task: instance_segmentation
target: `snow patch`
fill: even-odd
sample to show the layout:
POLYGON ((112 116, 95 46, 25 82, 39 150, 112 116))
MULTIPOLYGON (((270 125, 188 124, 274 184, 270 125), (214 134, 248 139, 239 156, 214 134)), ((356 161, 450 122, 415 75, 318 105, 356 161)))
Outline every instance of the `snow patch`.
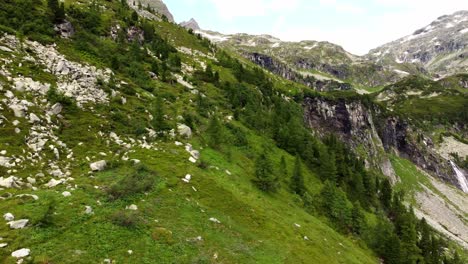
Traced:
POLYGON ((230 37, 229 36, 219 35, 211 34, 206 32, 200 31, 195 31, 195 33, 199 34, 203 37, 207 38, 212 41, 215 42, 223 42, 229 40, 230 37))

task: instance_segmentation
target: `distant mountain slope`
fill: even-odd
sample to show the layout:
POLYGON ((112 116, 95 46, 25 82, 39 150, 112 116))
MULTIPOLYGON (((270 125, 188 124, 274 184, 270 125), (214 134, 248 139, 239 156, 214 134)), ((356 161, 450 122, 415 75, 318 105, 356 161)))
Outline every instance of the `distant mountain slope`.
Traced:
POLYGON ((424 74, 423 70, 411 64, 378 65, 371 60, 349 53, 340 46, 327 42, 311 41, 289 42, 267 35, 255 35, 241 34, 225 35, 217 32, 201 30, 198 33, 223 47, 231 49, 262 66, 283 77, 321 90, 342 90, 350 87, 363 88, 381 86, 397 81, 410 74, 424 74), (274 65, 266 65, 255 61, 259 53, 277 64, 281 63, 280 69, 274 65), (348 83, 349 85, 339 85, 339 83, 348 83))
POLYGON ((417 30, 411 35, 399 39, 379 47, 370 51, 366 57, 382 65, 410 63, 421 65, 428 71, 436 76, 443 76, 458 73, 466 73, 468 70, 468 11, 459 11, 451 15, 445 15, 440 17, 427 26, 417 30))

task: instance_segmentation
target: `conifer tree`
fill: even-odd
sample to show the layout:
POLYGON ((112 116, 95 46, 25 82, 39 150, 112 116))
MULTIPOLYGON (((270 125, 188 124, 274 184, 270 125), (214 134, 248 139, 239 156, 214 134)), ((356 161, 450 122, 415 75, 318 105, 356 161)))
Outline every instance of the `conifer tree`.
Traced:
POLYGON ((293 175, 291 179, 291 189, 297 194, 301 196, 305 193, 306 189, 304 183, 303 174, 302 176, 301 160, 299 156, 300 155, 296 155, 296 159, 295 164, 293 175))
POLYGON ((223 129, 221 123, 216 115, 214 115, 210 120, 207 130, 208 139, 208 143, 210 147, 215 148, 215 149, 220 147, 220 146, 223 142, 223 129))
POLYGON ((268 157, 265 150, 256 160, 255 165, 255 177, 254 182, 259 189, 266 192, 273 192, 277 190, 278 186, 278 178, 274 175, 271 162, 268 157))

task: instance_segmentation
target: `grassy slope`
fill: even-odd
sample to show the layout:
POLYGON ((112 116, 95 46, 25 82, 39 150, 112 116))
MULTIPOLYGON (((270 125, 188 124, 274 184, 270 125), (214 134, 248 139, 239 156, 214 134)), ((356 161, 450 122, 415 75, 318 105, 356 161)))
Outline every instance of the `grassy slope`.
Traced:
MULTIPOLYGON (((125 126, 109 121, 109 107, 102 106, 97 109, 102 118, 90 112, 66 109, 63 114, 68 125, 60 133, 60 138, 74 151, 77 162, 71 170, 76 190, 71 190, 73 196, 66 198, 62 196, 65 186, 60 185, 52 189, 26 190, 1 190, 1 194, 35 193, 40 199, 36 201, 29 198, 16 198, 4 200, 0 205, 0 213, 11 212, 19 219, 24 218, 30 219, 30 226, 24 229, 11 231, 6 225, 0 225, 0 237, 9 244, 7 248, 0 250, 0 257, 7 263, 14 263, 14 259, 9 256, 12 250, 25 247, 31 249, 34 263, 97 263, 109 258, 121 263, 317 263, 377 263, 371 251, 361 247, 358 242, 340 235, 317 218, 305 212, 297 203, 297 199, 284 189, 272 196, 259 191, 252 185, 254 154, 267 144, 272 159, 278 164, 281 156, 285 155, 291 172, 294 159, 262 136, 248 131, 250 149, 234 148, 222 152, 206 148, 202 152, 202 160, 209 164, 221 168, 201 169, 188 161, 189 154, 181 147, 176 147, 172 141, 159 143, 158 150, 139 150, 130 154, 130 158, 136 158, 156 172, 158 180, 153 191, 113 202, 109 201, 103 189, 132 172, 134 168, 132 164, 123 162, 115 168, 93 175, 88 174, 89 169, 85 157, 100 159, 98 153, 104 151, 109 153, 105 159, 112 161, 118 157, 109 156, 123 150, 117 145, 106 146, 105 141, 96 136, 99 131, 125 133, 125 126), (133 203, 138 205, 137 219, 139 224, 134 229, 111 224, 110 216, 133 203), (181 178, 188 173, 193 174, 193 181, 189 184, 182 182, 181 178), (85 204, 93 207, 94 215, 84 215, 85 204), (53 220, 53 225, 47 227, 38 225, 44 219, 53 220), (46 213, 52 201, 56 201, 51 216, 46 213), (210 216, 220 219, 221 225, 209 221, 210 216), (225 168, 232 172, 231 177, 226 173, 225 168), (192 240, 201 235, 202 241, 192 240), (128 254, 127 250, 133 250, 133 255, 128 254), (78 142, 86 142, 82 147, 78 142)), ((170 116, 193 110, 189 103, 195 97, 179 85, 172 86, 157 82, 160 92, 178 98, 174 103, 167 104, 167 111, 170 116)), ((169 23, 158 23, 160 29, 168 35, 176 45, 202 49, 194 38, 179 28, 169 23)), ((9 131, 7 137, 0 137, 0 149, 7 149, 10 154, 25 147, 23 139, 29 124, 20 118, 23 134, 16 135, 9 126, 1 131, 9 131)), ((134 96, 126 96, 128 101, 125 106, 111 104, 136 118, 145 118, 139 110, 147 106, 147 101, 138 99, 134 96)), ((68 42, 59 43, 60 49, 70 58, 96 64, 94 59, 69 49, 68 42)), ((308 188, 315 194, 320 190, 321 183, 311 172, 304 168, 308 188)), ((32 70, 23 65, 22 70, 30 70, 27 75, 42 81, 53 81, 53 76, 41 76, 39 70, 32 70)), ((216 99, 220 92, 209 86, 198 88, 216 99)), ((26 171, 21 171, 16 175, 24 178, 37 172, 37 168, 31 167, 26 171)), ((201 149, 203 140, 200 134, 190 141, 197 149, 201 149)), ((7 111, 7 118, 12 119, 11 114, 7 111)), ((283 176, 284 185, 288 176, 283 176)))

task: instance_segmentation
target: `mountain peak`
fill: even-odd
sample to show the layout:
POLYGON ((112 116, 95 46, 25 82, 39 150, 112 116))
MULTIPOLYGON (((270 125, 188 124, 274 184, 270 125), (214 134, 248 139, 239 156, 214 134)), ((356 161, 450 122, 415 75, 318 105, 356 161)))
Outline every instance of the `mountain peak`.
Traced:
POLYGON ((189 29, 195 30, 199 30, 201 29, 197 21, 193 18, 192 17, 189 21, 185 21, 179 24, 181 25, 181 26, 186 28, 189 29))

